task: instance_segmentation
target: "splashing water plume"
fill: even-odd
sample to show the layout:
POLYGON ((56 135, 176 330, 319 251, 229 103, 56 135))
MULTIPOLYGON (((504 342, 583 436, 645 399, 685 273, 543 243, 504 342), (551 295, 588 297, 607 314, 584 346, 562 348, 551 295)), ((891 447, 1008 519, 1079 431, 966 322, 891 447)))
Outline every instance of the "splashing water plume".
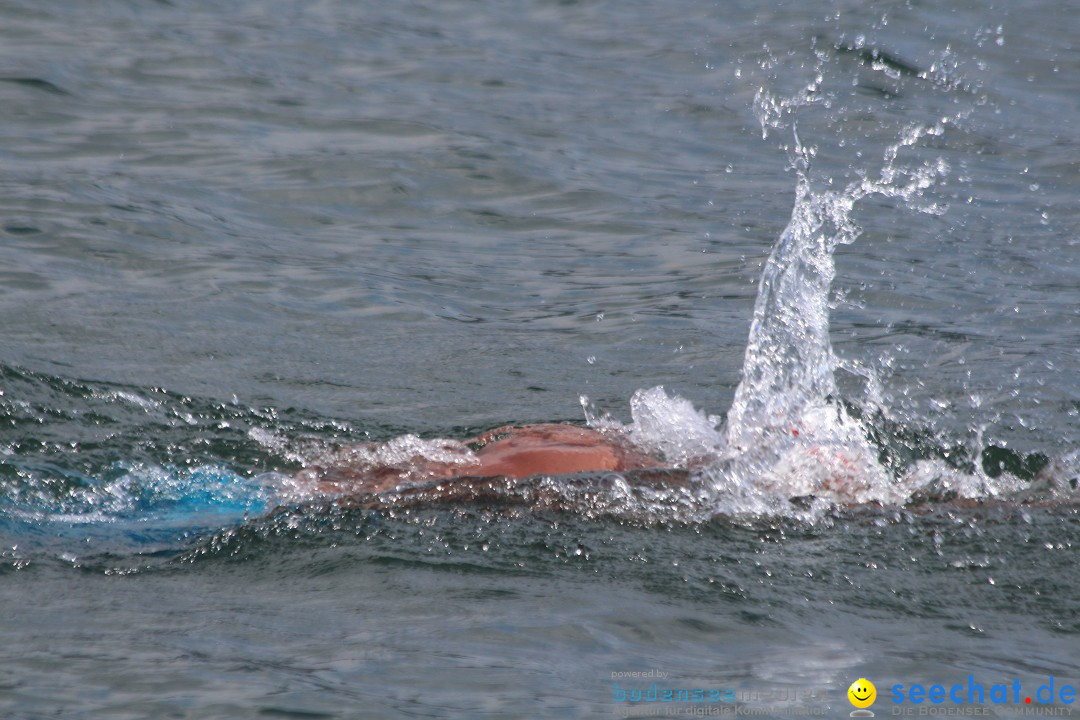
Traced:
MULTIPOLYGON (((886 149, 878 178, 862 177, 839 191, 813 189, 809 172, 814 149, 802 144, 793 120, 791 163, 798 176, 792 216, 764 268, 753 314, 741 380, 726 420, 725 439, 728 454, 739 458, 740 473, 764 476, 768 485, 789 496, 811 494, 855 502, 900 500, 866 438, 865 429, 841 407, 834 371, 840 366, 829 337, 829 294, 835 274, 834 250, 840 245, 853 243, 861 233, 851 216, 859 200, 874 195, 901 200, 906 207, 929 213, 943 212, 937 205, 919 203, 921 194, 948 170, 942 159, 913 168, 897 166, 898 152, 926 135, 943 133, 944 121, 932 127, 906 128, 898 141, 886 149)), ((758 102, 764 131, 779 124, 772 113, 794 111, 809 101, 798 98, 788 102, 758 102)))
MULTIPOLYGON (((829 294, 835 274, 834 251, 840 245, 854 243, 861 231, 851 216, 857 202, 872 195, 901 201, 906 208, 939 215, 944 208, 922 200, 922 193, 949 169, 942 159, 911 167, 898 164, 899 152, 928 135, 941 135, 948 121, 904 128, 896 142, 886 147, 876 178, 863 171, 841 191, 815 188, 809 168, 817 150, 800 142, 796 119, 799 111, 823 102, 816 82, 792 98, 777 98, 760 89, 755 102, 765 137, 772 130, 787 129, 794 143, 786 147, 797 181, 792 216, 766 263, 756 298, 741 378, 723 428, 680 397, 669 397, 661 387, 636 392, 631 402, 632 422, 625 430, 639 444, 681 467, 698 465, 703 485, 712 491, 713 510, 732 515, 791 513, 790 498, 809 495, 827 502, 901 502, 911 493, 907 483, 899 482, 878 462, 878 450, 867 440, 867 429, 842 406, 834 372, 843 365, 833 352, 829 334, 829 294)), ((586 413, 591 424, 599 419, 586 413)))

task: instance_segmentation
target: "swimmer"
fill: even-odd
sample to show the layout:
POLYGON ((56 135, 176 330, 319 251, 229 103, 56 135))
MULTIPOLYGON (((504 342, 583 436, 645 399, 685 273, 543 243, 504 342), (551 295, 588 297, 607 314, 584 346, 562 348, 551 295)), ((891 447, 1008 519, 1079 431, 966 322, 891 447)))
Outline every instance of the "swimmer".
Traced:
POLYGON ((377 506, 380 494, 398 494, 434 501, 478 500, 515 482, 535 478, 596 473, 630 473, 641 483, 652 485, 680 485, 688 482, 688 472, 664 465, 655 457, 634 446, 622 432, 596 430, 568 424, 535 424, 524 426, 504 426, 462 442, 446 441, 433 450, 411 452, 404 443, 370 443, 350 449, 329 463, 306 468, 296 478, 299 485, 318 495, 342 498, 365 498, 363 505, 377 506))
MULTIPOLYGON (((293 479, 292 490, 307 498, 328 500, 337 507, 376 509, 448 503, 512 505, 536 508, 575 509, 610 492, 618 484, 622 493, 692 490, 694 473, 710 463, 706 456, 675 467, 633 444, 624 432, 614 429, 596 430, 569 424, 535 424, 523 426, 504 426, 463 441, 424 441, 414 436, 402 436, 384 443, 367 443, 348 448, 302 470, 293 479)), ((789 457, 782 457, 778 467, 805 482, 788 488, 795 504, 815 496, 846 506, 880 506, 884 500, 874 496, 868 459, 841 448, 812 445, 789 457)), ((1059 504, 1067 491, 1039 492, 1050 482, 1039 474, 1029 491, 1010 499, 964 498, 924 491, 895 496, 891 501, 920 513, 945 504, 952 508, 986 507, 999 502, 1027 505, 1059 504)), ((1075 483, 1073 497, 1080 500, 1075 483)))
MULTIPOLYGON (((558 487, 575 495, 603 493, 617 475, 631 491, 692 488, 694 473, 709 465, 711 458, 706 455, 675 466, 633 444, 625 432, 615 429, 596 430, 569 424, 535 424, 523 426, 504 426, 461 442, 450 440, 424 441, 414 436, 403 436, 384 443, 367 443, 349 448, 303 470, 295 478, 295 488, 302 496, 334 499, 339 504, 375 508, 393 505, 450 502, 515 502, 529 506, 558 507, 566 495, 555 491, 555 484, 541 481, 558 477, 558 487)), ((794 467, 791 471, 809 479, 793 494, 800 497, 820 496, 840 502, 859 502, 858 495, 868 491, 865 469, 841 449, 812 446, 783 460, 794 467)))

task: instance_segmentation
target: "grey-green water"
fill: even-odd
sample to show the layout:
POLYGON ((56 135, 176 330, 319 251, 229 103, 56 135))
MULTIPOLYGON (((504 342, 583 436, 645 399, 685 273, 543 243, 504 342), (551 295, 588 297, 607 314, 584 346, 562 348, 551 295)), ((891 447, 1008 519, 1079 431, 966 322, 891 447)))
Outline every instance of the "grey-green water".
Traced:
MULTIPOLYGON (((812 83, 821 99, 796 113, 800 140, 816 148, 809 176, 822 192, 879 170, 883 153, 909 127, 947 126, 902 150, 899 163, 943 162, 947 168, 922 197, 948 210, 929 215, 896 198, 866 197, 852 211, 863 235, 837 249, 830 329, 835 354, 881 383, 876 396, 861 375, 836 373, 843 398, 869 411, 885 453, 935 458, 977 476, 1002 462, 1025 482, 1050 458, 1074 473, 1080 411, 1079 151, 1075 142, 1078 21, 1055 4, 787 3, 294 3, 275 0, 237 3, 0 3, 0 631, 2 717, 584 717, 616 715, 612 673, 663 670, 671 686, 736 689, 740 706, 780 715, 793 704, 762 697, 777 690, 804 692, 830 716, 847 716, 846 686, 861 676, 878 684, 877 715, 891 713, 890 686, 964 683, 1079 684, 1075 558, 1078 524, 1073 506, 833 510, 808 523, 785 518, 654 524, 635 518, 451 508, 400 514, 287 512, 267 517, 265 486, 329 444, 412 434, 459 437, 507 422, 581 420, 580 393, 625 422, 632 393, 661 383, 714 415, 727 412, 739 380, 761 269, 792 214, 797 178, 781 145, 792 145, 791 117, 762 140, 760 100, 791 98, 812 83)), ((987 706, 1001 716, 1018 715, 1019 705, 987 706)))

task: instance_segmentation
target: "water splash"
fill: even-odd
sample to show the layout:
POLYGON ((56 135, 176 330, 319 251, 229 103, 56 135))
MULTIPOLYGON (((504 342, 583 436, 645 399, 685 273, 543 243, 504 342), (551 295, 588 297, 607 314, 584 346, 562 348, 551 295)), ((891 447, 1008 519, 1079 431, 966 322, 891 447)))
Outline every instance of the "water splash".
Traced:
MULTIPOLYGON (((878 385, 868 368, 840 361, 830 341, 830 293, 835 274, 834 252, 838 246, 853 243, 861 233, 852 213, 859 202, 871 196, 894 200, 905 210, 934 214, 945 212, 943 207, 925 200, 924 192, 949 170, 943 158, 904 165, 901 152, 928 136, 942 135, 951 120, 904 127, 881 155, 880 168, 874 173, 860 170, 841 190, 833 190, 831 177, 815 181, 811 169, 817 149, 801 142, 797 121, 800 113, 828 102, 818 79, 787 99, 759 90, 755 103, 764 136, 783 129, 793 141, 784 147, 797 180, 792 215, 766 263, 755 302, 741 378, 723 426, 681 398, 668 396, 661 387, 637 392, 631 402, 633 422, 624 428, 639 445, 661 454, 679 467, 697 467, 702 484, 712 488, 716 511, 728 514, 791 514, 790 498, 811 496, 827 503, 900 502, 910 496, 914 478, 899 478, 879 461, 880 449, 868 439, 869 427, 845 408, 835 378, 836 369, 847 366, 868 377, 870 386, 878 385)), ((593 425, 612 424, 587 410, 587 420, 593 425)))
MULTIPOLYGON (((909 166, 899 164, 900 151, 928 135, 941 135, 947 122, 942 120, 931 126, 910 126, 883 153, 881 169, 875 178, 866 173, 839 191, 813 188, 810 169, 815 150, 801 143, 795 121, 791 121, 793 144, 789 149, 791 165, 798 176, 792 217, 766 263, 755 304, 742 373, 726 423, 725 439, 732 469, 727 475, 742 484, 759 477, 765 486, 789 496, 811 494, 843 501, 896 501, 903 496, 877 461, 877 451, 867 440, 865 427, 840 406, 835 372, 841 364, 831 346, 829 296, 835 273, 834 252, 838 246, 855 242, 861 231, 851 215, 858 201, 874 196, 898 200, 904 208, 926 213, 943 213, 941 206, 922 201, 922 194, 949 170, 942 159, 909 166)), ((817 101, 810 91, 788 101, 758 100, 763 131, 781 126, 780 117, 817 101)))
MULTIPOLYGON (((927 141, 966 121, 971 107, 924 122, 899 126, 872 163, 859 149, 854 160, 823 173, 815 171, 819 148, 802 143, 798 122, 824 110, 840 108, 824 125, 840 137, 838 148, 845 145, 852 109, 823 89, 824 67, 836 55, 824 52, 814 80, 787 97, 760 88, 754 102, 764 137, 780 132, 796 182, 792 215, 763 268, 740 379, 724 423, 695 409, 687 399, 669 396, 661 387, 636 392, 631 402, 632 423, 622 427, 637 443, 666 457, 673 465, 692 468, 707 494, 708 511, 725 515, 816 518, 834 504, 866 503, 903 504, 971 499, 1029 501, 1076 499, 1080 478, 1075 452, 1052 461, 985 444, 980 433, 959 449, 949 440, 919 430, 919 418, 894 419, 885 390, 870 365, 836 356, 830 338, 830 302, 837 247, 855 242, 862 231, 853 217, 859 203, 871 198, 893 202, 898 211, 942 215, 947 209, 926 197, 950 169, 941 157, 908 161, 907 156, 925 154, 927 141), (841 370, 862 377, 867 395, 856 402, 842 395, 835 375, 841 370)), ((908 73, 944 93, 969 92, 964 83, 942 83, 930 73, 908 73)), ((583 405, 589 424, 611 427, 619 424, 583 405)))

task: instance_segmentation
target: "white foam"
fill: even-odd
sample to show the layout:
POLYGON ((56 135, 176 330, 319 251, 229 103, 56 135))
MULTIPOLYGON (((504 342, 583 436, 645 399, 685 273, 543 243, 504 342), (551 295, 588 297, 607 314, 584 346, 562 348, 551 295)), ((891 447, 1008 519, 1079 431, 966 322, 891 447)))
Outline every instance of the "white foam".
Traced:
POLYGON ((710 416, 693 406, 691 402, 681 397, 668 395, 663 385, 652 388, 636 391, 630 401, 633 422, 626 430, 630 438, 635 444, 649 452, 660 454, 675 467, 687 467, 694 461, 717 456, 722 452, 724 445, 722 436, 716 429, 723 420, 715 416, 710 416))

